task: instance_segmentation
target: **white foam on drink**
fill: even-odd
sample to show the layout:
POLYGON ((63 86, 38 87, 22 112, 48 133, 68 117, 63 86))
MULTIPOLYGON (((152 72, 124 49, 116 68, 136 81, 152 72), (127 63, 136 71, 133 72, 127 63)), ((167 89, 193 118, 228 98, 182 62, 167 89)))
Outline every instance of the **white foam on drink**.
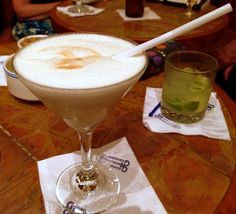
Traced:
POLYGON ((81 89, 101 87, 110 85, 121 82, 132 77, 141 71, 145 67, 146 59, 144 55, 140 55, 116 60, 111 57, 116 54, 132 48, 134 44, 124 40, 113 37, 103 35, 91 34, 69 34, 50 37, 37 41, 25 47, 15 55, 13 62, 16 72, 21 76, 35 83, 52 87, 74 89, 81 89))

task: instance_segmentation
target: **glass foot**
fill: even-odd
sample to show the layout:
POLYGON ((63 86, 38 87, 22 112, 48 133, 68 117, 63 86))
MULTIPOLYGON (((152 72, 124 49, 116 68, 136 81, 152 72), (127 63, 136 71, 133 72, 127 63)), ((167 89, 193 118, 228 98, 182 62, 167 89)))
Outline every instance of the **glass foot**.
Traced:
POLYGON ((177 113, 163 106, 161 108, 161 113, 168 119, 172 121, 174 121, 178 123, 190 124, 195 123, 199 121, 204 117, 205 111, 203 111, 199 113, 186 114, 182 113, 177 113))
POLYGON ((85 13, 91 13, 94 11, 92 10, 85 5, 79 4, 81 5, 75 5, 68 8, 68 11, 72 13, 80 14, 85 13))
POLYGON ((68 202, 72 202, 77 205, 85 209, 87 213, 96 213, 101 212, 108 209, 117 199, 120 189, 120 184, 119 180, 112 170, 108 168, 101 164, 95 164, 95 169, 98 173, 98 177, 96 180, 96 189, 89 191, 83 191, 78 185, 76 181, 77 174, 80 170, 81 166, 80 164, 74 164, 63 171, 59 177, 56 186, 56 195, 58 200, 63 207, 67 206, 68 202))
POLYGON ((184 14, 188 17, 192 17, 193 13, 190 11, 188 11, 184 14))

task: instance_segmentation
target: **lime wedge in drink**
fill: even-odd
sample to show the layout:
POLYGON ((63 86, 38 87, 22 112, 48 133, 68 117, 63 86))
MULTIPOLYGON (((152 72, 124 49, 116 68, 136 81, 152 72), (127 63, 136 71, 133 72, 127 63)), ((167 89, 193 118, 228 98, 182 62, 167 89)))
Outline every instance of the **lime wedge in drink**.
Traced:
POLYGON ((175 99, 169 100, 168 105, 172 108, 178 111, 180 111, 184 113, 185 112, 192 112, 197 110, 199 106, 200 102, 201 101, 181 101, 180 99, 176 98, 175 99))
POLYGON ((194 69, 190 67, 184 67, 183 70, 184 72, 189 73, 193 73, 194 69))
POLYGON ((188 90, 192 92, 196 92, 206 90, 206 88, 208 88, 210 84, 209 85, 209 81, 207 77, 199 75, 198 76, 194 75, 193 78, 192 84, 191 82, 189 85, 188 90))
POLYGON ((183 111, 188 111, 186 112, 192 111, 190 112, 195 111, 198 109, 199 105, 200 102, 198 101, 188 101, 190 102, 185 102, 183 106, 183 111))
POLYGON ((177 98, 173 98, 175 99, 168 100, 168 105, 172 108, 176 110, 181 111, 181 110, 183 106, 183 102, 179 101, 181 100, 177 98))

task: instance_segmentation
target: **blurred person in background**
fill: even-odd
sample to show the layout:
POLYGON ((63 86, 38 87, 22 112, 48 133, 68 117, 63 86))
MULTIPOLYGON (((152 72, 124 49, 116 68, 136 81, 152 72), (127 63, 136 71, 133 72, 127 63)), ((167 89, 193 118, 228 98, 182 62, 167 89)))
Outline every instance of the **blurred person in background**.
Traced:
POLYGON ((218 61, 219 65, 219 70, 216 77, 216 83, 222 87, 225 91, 231 98, 234 101, 236 101, 236 38, 229 42, 225 45, 219 48, 215 51, 214 55, 218 61))
POLYGON ((236 0, 211 0, 211 4, 212 4, 218 7, 228 3, 230 3, 233 9, 233 11, 232 12, 228 14, 229 18, 229 22, 227 27, 222 35, 221 41, 217 41, 215 45, 216 45, 216 49, 211 50, 211 54, 218 60, 219 64, 219 71, 217 72, 216 79, 216 83, 223 88, 226 93, 230 96, 233 101, 236 101, 236 21, 236 0))
POLYGON ((55 33, 50 19, 50 11, 60 3, 60 0, 12 0, 12 4, 15 12, 16 14, 16 20, 14 25, 12 29, 12 36, 17 40, 18 40, 23 37, 30 35, 43 34, 50 35, 54 33, 55 33))

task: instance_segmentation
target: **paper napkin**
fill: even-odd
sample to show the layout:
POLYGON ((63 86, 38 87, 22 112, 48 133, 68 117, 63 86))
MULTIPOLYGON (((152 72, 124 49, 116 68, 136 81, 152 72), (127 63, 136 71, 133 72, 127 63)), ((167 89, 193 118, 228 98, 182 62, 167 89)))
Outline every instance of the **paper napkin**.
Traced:
POLYGON ((1 56, 0 57, 0 86, 7 86, 7 84, 5 74, 3 67, 3 65, 5 61, 9 56, 7 55, 3 55, 1 56))
POLYGON ((125 9, 117 9, 118 14, 121 16, 124 21, 128 21, 141 20, 150 20, 161 19, 161 17, 159 16, 153 11, 148 7, 145 7, 144 9, 144 13, 142 17, 135 18, 127 17, 125 14, 125 9))
POLYGON ((104 11, 104 9, 100 8, 96 8, 92 6, 88 5, 85 6, 89 8, 87 9, 90 9, 90 11, 85 13, 74 13, 67 10, 72 6, 74 5, 68 5, 70 6, 61 7, 57 7, 57 10, 63 13, 68 15, 69 16, 74 17, 78 17, 90 15, 96 15, 104 11))
POLYGON ((162 89, 157 88, 153 88, 147 87, 146 91, 144 107, 143 116, 143 123, 145 127, 154 132, 163 133, 177 133, 185 135, 200 135, 205 136, 211 138, 226 140, 230 141, 231 140, 227 125, 219 102, 216 97, 216 93, 212 91, 209 102, 209 107, 204 117, 201 121, 191 124, 184 124, 175 122, 168 119, 164 117, 160 110, 160 105, 162 89), (151 111, 152 115, 150 116, 151 111))
MULTIPOLYGON (((106 156, 104 164, 107 166, 112 168, 120 180, 121 186, 121 190, 117 202, 107 211, 103 214, 128 214, 133 213, 137 214, 146 213, 151 213, 166 214, 166 211, 146 177, 126 139, 127 138, 122 138, 98 149, 93 149, 93 160, 99 160, 101 156, 106 156), (120 164, 124 163, 128 163, 125 168, 117 167, 120 164)), ((38 168, 41 188, 44 200, 46 212, 48 214, 60 213, 63 209, 59 207, 55 194, 56 182, 59 175, 66 167, 80 161, 80 155, 78 150, 77 152, 53 157, 48 159, 44 160, 38 162, 38 168)))

